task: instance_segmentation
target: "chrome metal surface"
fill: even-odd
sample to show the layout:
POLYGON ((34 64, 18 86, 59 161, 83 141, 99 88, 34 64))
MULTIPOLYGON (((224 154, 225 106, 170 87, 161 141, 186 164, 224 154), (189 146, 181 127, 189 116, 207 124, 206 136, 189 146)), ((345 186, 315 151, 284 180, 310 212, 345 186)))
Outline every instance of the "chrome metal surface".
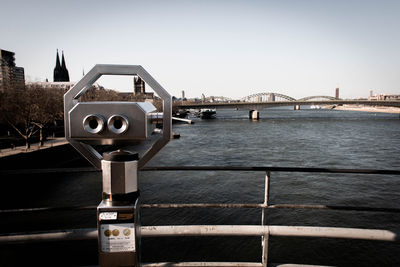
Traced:
MULTIPOLYGON (((260 263, 250 262, 165 262, 163 263, 145 263, 140 266, 145 267, 212 267, 210 266, 217 267, 259 267, 264 266, 260 263)), ((328 267, 330 266, 316 265, 294 264, 283 264, 271 263, 273 264, 268 264, 268 266, 273 267, 328 267)))
POLYGON ((109 194, 125 194, 138 191, 137 176, 137 171, 138 161, 131 161, 117 162, 115 161, 101 160, 103 175, 102 173, 103 180, 102 182, 103 186, 103 192, 109 194))
POLYGON ((129 121, 127 117, 123 115, 112 115, 108 120, 107 124, 110 131, 116 134, 122 134, 126 132, 128 130, 129 126, 129 121))
POLYGON ((150 103, 120 102, 88 102, 86 103, 77 103, 69 113, 70 117, 70 130, 69 137, 73 139, 90 145, 95 144, 103 144, 112 145, 122 141, 127 144, 146 140, 153 132, 154 126, 148 118, 150 114, 157 109, 150 103), (80 127, 79 122, 83 120, 84 128, 80 127), (96 121, 98 123, 92 123, 94 127, 90 127, 90 122, 96 121), (107 127, 105 127, 107 119, 107 127), (99 128, 97 131, 97 125, 99 128))
POLYGON ((140 266, 139 258, 140 260, 140 223, 138 215, 139 209, 139 200, 137 199, 131 203, 127 202, 122 205, 103 200, 97 208, 98 242, 99 266, 113 267, 126 266, 140 266))
POLYGON ((85 131, 91 134, 97 134, 103 131, 105 126, 105 120, 101 115, 95 114, 88 114, 83 120, 83 127, 85 131))
POLYGON ((368 229, 350 228, 328 227, 294 226, 242 225, 177 225, 173 226, 142 226, 141 231, 143 237, 151 237, 156 236, 160 237, 173 236, 263 236, 265 235, 280 236, 334 238, 358 239, 365 240, 373 240, 399 242, 400 240, 400 234, 386 230, 368 229))
POLYGON ((162 263, 145 263, 140 266, 145 267, 168 267, 172 266, 181 267, 212 267, 210 266, 219 267, 259 267, 263 266, 259 263, 245 262, 166 262, 162 263))
MULTIPOLYGON (((176 225, 174 226, 142 226, 140 230, 142 237, 156 237, 179 236, 260 236, 267 235, 276 236, 299 237, 337 238, 367 240, 385 241, 392 242, 400 242, 400 233, 398 233, 386 230, 372 229, 347 228, 331 227, 292 226, 231 225, 176 225)), ((38 233, 31 233, 0 235, 0 244, 20 242, 32 242, 49 241, 72 240, 97 239, 97 229, 71 229, 54 232, 38 233)))
MULTIPOLYGON (((266 210, 265 207, 268 207, 269 194, 270 182, 270 172, 267 171, 265 176, 264 195, 264 201, 262 210, 261 221, 261 225, 265 225, 266 210)), ((262 257, 262 263, 264 267, 267 266, 268 260, 268 249, 269 235, 267 234, 261 237, 262 257)))
MULTIPOLYGON (((79 97, 85 93, 93 84, 97 80, 103 75, 137 75, 148 84, 163 101, 163 129, 162 138, 158 139, 141 157, 139 164, 139 168, 141 168, 167 144, 171 138, 172 134, 172 102, 171 95, 145 70, 142 66, 136 65, 115 65, 97 64, 77 83, 68 91, 64 94, 64 117, 65 133, 67 141, 97 168, 100 169, 102 156, 91 146, 81 142, 82 140, 89 141, 90 138, 85 138, 88 136, 77 136, 71 135, 71 131, 74 131, 75 126, 71 125, 76 122, 70 116, 70 112, 74 107, 80 105, 82 106, 88 103, 78 103, 79 97)), ((108 136, 102 140, 101 138, 95 138, 101 140, 99 144, 112 144, 114 140, 115 136, 108 136)), ((134 146, 138 140, 136 136, 134 139, 125 139, 125 141, 133 141, 134 146)), ((150 121, 150 117, 146 117, 145 122, 150 121)), ((121 114, 119 111, 112 114, 121 114)), ((148 105, 148 103, 140 103, 144 105, 148 105)), ((117 139, 122 139, 119 135, 117 139)), ((82 122, 83 118, 78 121, 82 122)))

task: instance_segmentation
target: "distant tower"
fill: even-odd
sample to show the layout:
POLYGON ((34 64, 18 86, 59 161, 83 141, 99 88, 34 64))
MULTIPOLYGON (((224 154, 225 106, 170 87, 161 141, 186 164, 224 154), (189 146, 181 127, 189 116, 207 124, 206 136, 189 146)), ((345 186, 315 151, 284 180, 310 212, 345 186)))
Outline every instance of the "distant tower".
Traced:
POLYGON ((182 90, 182 100, 185 99, 185 92, 186 91, 182 90))
POLYGON ((61 66, 58 52, 58 48, 57 50, 56 57, 56 65, 54 69, 53 76, 53 80, 54 82, 58 82, 61 81, 61 71, 62 73, 61 66))
POLYGON ((335 99, 339 99, 339 88, 336 88, 335 91, 335 99))
POLYGON ((145 83, 139 76, 135 76, 134 81, 134 94, 136 95, 145 94, 145 83))
POLYGON ((53 81, 56 82, 69 82, 69 75, 65 62, 64 54, 62 51, 62 64, 60 64, 59 54, 57 48, 56 61, 56 65, 54 69, 53 81))
POLYGON ((371 97, 372 99, 373 95, 373 90, 371 88, 370 91, 369 97, 371 97))
POLYGON ((64 55, 64 53, 62 50, 62 65, 61 63, 62 76, 63 82, 68 82, 70 81, 68 69, 66 67, 64 55))

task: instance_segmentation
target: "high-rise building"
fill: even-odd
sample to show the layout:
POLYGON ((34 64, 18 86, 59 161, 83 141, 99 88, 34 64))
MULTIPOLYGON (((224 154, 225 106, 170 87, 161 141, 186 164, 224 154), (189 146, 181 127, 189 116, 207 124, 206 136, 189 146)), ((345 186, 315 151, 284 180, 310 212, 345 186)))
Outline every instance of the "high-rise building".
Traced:
POLYGON ((16 53, 0 49, 0 93, 7 89, 23 88, 25 83, 24 72, 24 68, 20 67, 16 67, 15 62, 15 54, 16 53))
POLYGON ((57 48, 56 61, 56 65, 54 69, 53 77, 53 81, 56 82, 68 82, 70 81, 69 77, 69 73, 67 68, 66 67, 64 53, 62 50, 62 63, 60 63, 59 54, 57 48))
POLYGON ((335 98, 338 99, 339 99, 339 88, 336 88, 335 91, 335 98))

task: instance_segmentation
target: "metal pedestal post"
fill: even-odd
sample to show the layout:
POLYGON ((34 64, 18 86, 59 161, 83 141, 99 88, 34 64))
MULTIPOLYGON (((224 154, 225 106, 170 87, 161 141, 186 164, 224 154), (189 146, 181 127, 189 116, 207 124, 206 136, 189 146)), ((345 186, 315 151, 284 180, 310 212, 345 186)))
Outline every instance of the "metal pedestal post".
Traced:
POLYGON ((140 266, 140 229, 139 206, 139 193, 137 185, 137 178, 138 154, 119 150, 109 153, 104 153, 102 162, 103 180, 103 199, 97 209, 97 213, 99 252, 99 266, 140 266))

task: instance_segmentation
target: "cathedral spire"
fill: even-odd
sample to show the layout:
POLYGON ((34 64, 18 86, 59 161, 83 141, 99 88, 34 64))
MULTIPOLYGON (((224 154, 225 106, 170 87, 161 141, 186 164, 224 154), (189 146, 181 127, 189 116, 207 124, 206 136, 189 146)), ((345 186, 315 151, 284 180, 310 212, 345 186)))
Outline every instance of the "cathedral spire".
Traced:
POLYGON ((57 48, 56 57, 56 68, 60 68, 61 67, 59 55, 58 50, 57 48))
POLYGON ((58 50, 57 48, 56 57, 56 65, 54 69, 53 77, 53 81, 56 82, 57 82, 61 81, 61 77, 62 71, 60 61, 58 50))
POLYGON ((62 81, 67 82, 71 81, 69 79, 69 73, 67 68, 66 67, 64 55, 64 51, 62 51, 62 61, 61 65, 62 75, 62 81))

